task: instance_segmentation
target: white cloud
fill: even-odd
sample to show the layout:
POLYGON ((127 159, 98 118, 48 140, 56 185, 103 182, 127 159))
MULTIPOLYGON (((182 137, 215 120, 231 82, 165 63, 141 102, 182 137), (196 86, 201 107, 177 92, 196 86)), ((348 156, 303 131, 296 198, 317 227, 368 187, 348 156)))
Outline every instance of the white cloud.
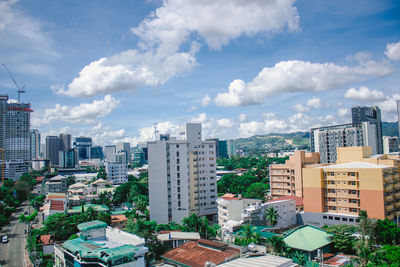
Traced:
POLYGON ((382 113, 382 117, 384 121, 397 121, 398 118, 397 113, 397 104, 396 100, 400 100, 400 94, 393 94, 389 96, 388 95, 387 99, 381 102, 374 103, 380 107, 382 113))
POLYGON ((0 56, 2 63, 9 62, 14 72, 34 74, 38 74, 43 75, 44 73, 48 74, 52 70, 48 64, 49 60, 53 58, 57 58, 61 55, 53 48, 54 41, 50 36, 43 28, 43 24, 39 21, 35 19, 18 7, 18 0, 2 0, 0 3, 0 56))
POLYGON ((265 102, 268 97, 284 93, 324 91, 339 88, 349 83, 364 80, 372 76, 382 76, 390 74, 393 71, 390 65, 384 62, 380 63, 365 58, 357 57, 359 64, 354 66, 337 65, 333 63, 313 63, 306 61, 295 60, 279 62, 272 67, 266 67, 250 82, 246 82, 238 79, 231 82, 229 86, 228 92, 218 94, 214 101, 219 105, 227 107, 253 105, 261 104, 265 102))
POLYGON ((239 122, 244 122, 248 119, 247 118, 246 114, 240 114, 238 118, 239 122))
POLYGON ((233 127, 233 123, 230 119, 225 118, 217 120, 217 122, 218 126, 228 128, 233 127))
POLYGON ((318 109, 322 108, 322 103, 320 99, 316 97, 314 97, 310 99, 307 102, 307 106, 310 107, 318 109))
POLYGON ((386 99, 386 97, 381 91, 375 90, 371 90, 368 88, 364 86, 363 86, 358 89, 358 90, 354 88, 351 88, 347 90, 344 96, 349 99, 350 99, 361 102, 368 102, 381 101, 385 99, 386 99))
POLYGON ((110 95, 106 95, 103 100, 95 100, 91 103, 83 103, 77 106, 71 106, 56 104, 54 108, 50 109, 46 109, 43 113, 34 114, 32 118, 32 126, 36 127, 54 122, 60 121, 74 123, 85 123, 90 124, 97 123, 98 119, 104 117, 116 108, 120 102, 120 101, 116 99, 110 95))
POLYGON ((296 110, 298 112, 306 112, 310 110, 309 108, 300 104, 297 104, 293 106, 294 110, 296 110))
POLYGON ((211 101, 211 99, 209 95, 207 93, 201 101, 202 106, 206 107, 207 106, 208 106, 211 101))
POLYGON ((339 108, 337 111, 337 115, 342 118, 346 118, 350 116, 350 108, 339 108))
POLYGON ((108 58, 102 58, 92 62, 83 68, 75 79, 64 89, 57 90, 61 94, 74 97, 81 96, 92 96, 103 93, 127 90, 131 91, 141 87, 152 86, 160 86, 172 78, 183 74, 191 70, 196 64, 196 55, 200 46, 198 42, 193 40, 204 40, 211 49, 218 49, 227 44, 232 40, 243 35, 251 36, 260 33, 275 33, 285 28, 292 31, 297 30, 299 17, 293 0, 274 0, 270 1, 250 0, 222 0, 218 1, 210 0, 164 0, 162 5, 141 22, 138 27, 132 28, 131 32, 138 37, 140 50, 128 50, 108 58), (181 51, 182 45, 192 41, 192 47, 187 51, 181 51))
POLYGON ((395 61, 400 60, 400 41, 396 42, 398 43, 388 43, 386 47, 385 55, 390 59, 395 61))
POLYGON ((193 105, 187 109, 187 112, 192 112, 198 109, 198 107, 193 105))

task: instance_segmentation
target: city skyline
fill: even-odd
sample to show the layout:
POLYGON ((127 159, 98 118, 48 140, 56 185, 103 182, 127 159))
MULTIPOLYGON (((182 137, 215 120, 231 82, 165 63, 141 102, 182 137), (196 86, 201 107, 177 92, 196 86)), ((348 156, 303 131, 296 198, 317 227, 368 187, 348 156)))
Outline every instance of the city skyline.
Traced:
MULTIPOLYGON (((377 105, 381 108, 384 122, 397 120, 395 99, 400 99, 399 87, 400 31, 399 4, 394 1, 337 1, 330 3, 283 1, 204 1, 199 4, 194 1, 137 1, 129 3, 123 1, 103 2, 88 1, 73 4, 44 1, 40 5, 30 0, 0 2, 0 56, 20 85, 26 84, 26 91, 21 100, 32 103, 32 129, 39 129, 42 136, 67 133, 77 136, 91 136, 96 144, 106 145, 118 141, 138 142, 153 139, 155 123, 159 132, 179 136, 186 122, 199 122, 203 125, 204 137, 235 138, 274 132, 309 131, 312 127, 351 122, 350 108, 354 105, 366 106, 377 105)), ((16 89, 4 68, 0 70, 0 89, 16 100, 16 89)))

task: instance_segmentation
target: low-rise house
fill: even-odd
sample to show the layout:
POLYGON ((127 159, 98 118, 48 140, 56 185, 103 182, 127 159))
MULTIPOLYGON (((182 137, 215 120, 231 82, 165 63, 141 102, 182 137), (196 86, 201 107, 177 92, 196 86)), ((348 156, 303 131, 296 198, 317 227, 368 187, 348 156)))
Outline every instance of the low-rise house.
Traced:
POLYGON ((189 241, 195 241, 201 239, 199 233, 195 232, 191 232, 171 231, 168 231, 157 234, 157 239, 163 244, 168 246, 172 248, 175 248, 189 241))
POLYGON ((78 225, 79 233, 79 237, 65 242, 64 244, 55 246, 55 266, 89 266, 93 267, 116 266, 146 267, 145 254, 149 251, 145 246, 145 240, 135 235, 109 227, 104 222, 96 220, 78 225))
POLYGON ((197 241, 191 241, 187 242, 182 245, 163 254, 161 257, 168 264, 175 266, 188 266, 195 267, 214 266, 240 257, 241 247, 229 244, 207 240, 201 239, 197 241))
MULTIPOLYGON (((92 208, 97 212, 109 212, 109 208, 105 205, 91 204, 85 204, 87 205, 83 205, 83 212, 87 211, 87 209, 92 208)), ((78 214, 82 213, 82 206, 77 206, 73 207, 67 211, 69 215, 70 214, 78 214)))
POLYGON ((54 254, 54 239, 52 235, 41 235, 39 239, 42 247, 43 255, 49 255, 54 254))
POLYGON ((47 219, 47 217, 53 214, 57 213, 61 213, 65 212, 66 208, 66 202, 65 202, 61 200, 57 200, 51 199, 50 201, 43 206, 43 213, 42 217, 43 221, 47 219))
POLYGON ((268 255, 253 257, 246 257, 235 259, 231 261, 217 265, 219 267, 236 267, 241 266, 262 267, 293 267, 298 266, 297 264, 293 263, 293 260, 291 259, 286 258, 269 254, 266 254, 268 255))
POLYGON ((58 175, 56 176, 51 178, 47 180, 47 181, 45 184, 45 192, 52 193, 62 193, 67 191, 67 185, 66 183, 67 177, 62 175, 58 175))
POLYGON ((305 254, 308 258, 310 260, 316 257, 319 249, 322 253, 331 252, 331 247, 332 241, 328 233, 322 229, 309 225, 304 225, 290 231, 285 232, 285 236, 283 240, 288 247, 305 254))
MULTIPOLYGON (((252 225, 250 226, 253 232, 254 233, 259 235, 262 240, 266 243, 268 239, 275 235, 279 235, 276 233, 271 232, 272 228, 267 226, 254 226, 252 225)), ((235 238, 238 237, 245 237, 245 232, 243 228, 239 228, 237 231, 233 232, 232 236, 235 238)), ((232 242, 234 241, 233 239, 232 242)))
POLYGON ((124 214, 121 214, 117 215, 111 215, 111 226, 119 229, 123 228, 128 220, 126 216, 124 214))
POLYGON ((90 203, 92 200, 96 200, 98 199, 98 195, 94 192, 93 191, 92 187, 82 183, 76 183, 71 185, 68 189, 68 202, 70 207, 81 205, 82 202, 86 203, 90 203))

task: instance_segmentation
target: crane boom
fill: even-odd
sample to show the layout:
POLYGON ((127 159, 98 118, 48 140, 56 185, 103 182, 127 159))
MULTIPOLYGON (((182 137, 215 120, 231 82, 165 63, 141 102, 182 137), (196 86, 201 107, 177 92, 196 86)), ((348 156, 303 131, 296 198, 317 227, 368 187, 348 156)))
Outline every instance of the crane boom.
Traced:
POLYGON ((7 64, 1 64, 4 66, 8 73, 10 77, 16 86, 18 90, 17 89, 18 97, 18 103, 20 103, 20 95, 25 92, 24 87, 25 89, 25 85, 22 86, 22 88, 20 88, 16 81, 13 77, 11 73, 6 65, 7 64))

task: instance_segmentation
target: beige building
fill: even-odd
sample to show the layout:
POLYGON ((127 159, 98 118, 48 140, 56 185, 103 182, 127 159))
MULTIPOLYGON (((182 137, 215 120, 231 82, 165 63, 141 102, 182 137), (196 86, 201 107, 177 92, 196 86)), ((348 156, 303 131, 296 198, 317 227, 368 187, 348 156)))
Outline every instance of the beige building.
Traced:
POLYGON ((314 164, 319 164, 319 153, 315 152, 295 151, 294 155, 290 155, 289 160, 286 160, 285 164, 271 164, 269 168, 270 174, 270 182, 271 194, 272 198, 277 198, 283 196, 292 196, 303 197, 302 180, 303 182, 302 168, 309 166, 317 166, 314 164))
POLYGON ((400 212, 400 179, 399 174, 400 160, 390 155, 372 155, 372 147, 343 147, 337 149, 337 164, 326 166, 303 169, 304 203, 304 223, 317 222, 321 225, 327 224, 348 223, 355 223, 359 214, 360 210, 366 210, 369 216, 373 218, 382 219, 386 218, 393 220, 398 212, 400 212))

